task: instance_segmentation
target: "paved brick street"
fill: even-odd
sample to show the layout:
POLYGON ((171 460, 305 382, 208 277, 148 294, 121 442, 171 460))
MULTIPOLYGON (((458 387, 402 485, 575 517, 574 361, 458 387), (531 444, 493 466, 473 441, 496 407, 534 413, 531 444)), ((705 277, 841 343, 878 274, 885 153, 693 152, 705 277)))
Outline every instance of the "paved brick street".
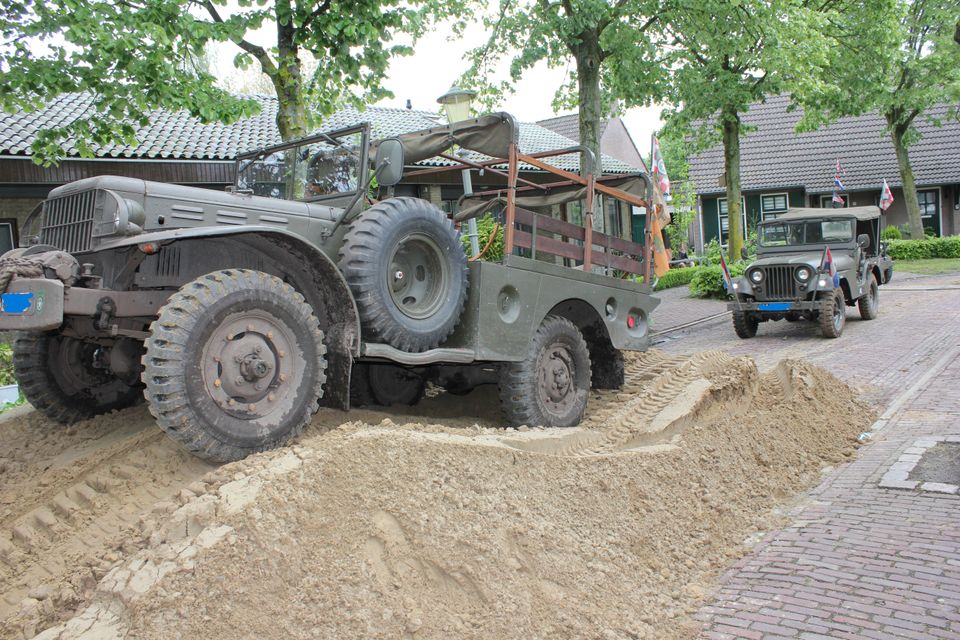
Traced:
POLYGON ((861 449, 855 461, 827 473, 820 485, 801 498, 789 514, 790 525, 769 535, 722 577, 712 601, 695 616, 703 622, 704 639, 846 638, 960 638, 960 500, 958 496, 927 491, 880 488, 880 480, 908 449, 921 452, 931 436, 960 436, 960 290, 935 288, 960 284, 960 276, 920 278, 881 291, 881 317, 873 322, 861 322, 855 309, 849 309, 845 334, 838 340, 821 339, 814 323, 763 323, 755 340, 737 340, 727 318, 659 337, 662 349, 676 353, 711 348, 753 356, 764 369, 787 357, 801 357, 827 369, 861 391, 863 398, 876 403, 882 415, 871 443, 861 449))

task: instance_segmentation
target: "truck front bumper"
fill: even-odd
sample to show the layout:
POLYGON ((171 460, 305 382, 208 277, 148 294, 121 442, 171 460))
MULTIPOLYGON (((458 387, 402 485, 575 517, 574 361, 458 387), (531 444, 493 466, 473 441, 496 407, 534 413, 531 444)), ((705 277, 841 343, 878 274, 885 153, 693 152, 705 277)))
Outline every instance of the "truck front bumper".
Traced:
POLYGON ((798 300, 793 301, 759 302, 727 302, 727 309, 733 311, 746 311, 766 313, 777 313, 781 314, 791 312, 814 311, 819 310, 819 305, 818 301, 798 300))
POLYGON ((109 318, 136 317, 152 317, 169 296, 171 291, 152 290, 117 291, 73 286, 67 288, 60 280, 41 278, 16 278, 9 285, 6 291, 0 295, 0 331, 13 330, 40 331, 58 328, 67 316, 102 316, 105 309, 109 309, 109 318))

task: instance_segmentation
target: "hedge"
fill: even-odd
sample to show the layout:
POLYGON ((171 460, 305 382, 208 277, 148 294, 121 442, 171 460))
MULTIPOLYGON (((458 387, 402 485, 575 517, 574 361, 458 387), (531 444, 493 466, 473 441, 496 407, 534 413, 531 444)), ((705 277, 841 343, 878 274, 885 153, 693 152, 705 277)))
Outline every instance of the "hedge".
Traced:
MULTIPOLYGON (((723 284, 723 277, 721 267, 716 265, 695 268, 696 272, 690 282, 689 289, 692 296, 702 298, 726 298, 728 294, 723 284)), ((747 266, 746 262, 738 261, 729 264, 728 267, 731 275, 734 279, 742 275, 747 266)))
POLYGON ((890 240, 887 245, 889 255, 896 260, 913 260, 937 258, 960 258, 960 235, 940 238, 930 238, 915 240, 890 240))
POLYGON ((686 267, 682 268, 671 268, 668 272, 658 279, 654 287, 655 292, 670 288, 679 286, 688 285, 694 277, 700 267, 686 267))

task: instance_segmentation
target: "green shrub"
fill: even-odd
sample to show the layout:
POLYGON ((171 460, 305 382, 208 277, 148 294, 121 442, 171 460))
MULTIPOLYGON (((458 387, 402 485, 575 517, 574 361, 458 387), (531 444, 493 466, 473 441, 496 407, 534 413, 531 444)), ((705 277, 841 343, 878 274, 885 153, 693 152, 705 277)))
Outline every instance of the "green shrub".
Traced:
MULTIPOLYGON (((692 296, 702 298, 726 298, 728 294, 723 284, 722 268, 718 265, 698 267, 688 287, 692 296)), ((739 261, 728 264, 731 277, 735 279, 742 275, 748 265, 746 261, 739 261)))
POLYGON ((896 260, 913 260, 937 258, 960 258, 960 236, 951 236, 940 238, 931 238, 916 240, 892 240, 888 242, 888 254, 896 260))
POLYGON ((17 383, 14 375, 12 357, 13 354, 11 345, 7 343, 0 343, 0 386, 15 384, 17 383))
POLYGON ((882 230, 881 235, 881 240, 901 240, 903 236, 901 232, 898 227, 892 225, 888 225, 882 230))
POLYGON ((716 238, 713 238, 705 247, 705 254, 707 258, 707 262, 704 264, 713 265, 718 265, 721 251, 720 245, 716 238))
MULTIPOLYGON (((478 240, 480 252, 483 251, 497 222, 496 218, 492 214, 488 213, 477 219, 478 240)), ((482 261, 499 262, 503 257, 503 227, 501 225, 497 227, 497 236, 492 245, 482 257, 482 261)), ((461 228, 461 241, 469 258, 471 255, 470 241, 467 234, 466 221, 461 228)))
POLYGON ((685 267, 683 268, 672 268, 663 276, 658 279, 654 287, 655 292, 670 288, 689 284, 700 267, 685 267))

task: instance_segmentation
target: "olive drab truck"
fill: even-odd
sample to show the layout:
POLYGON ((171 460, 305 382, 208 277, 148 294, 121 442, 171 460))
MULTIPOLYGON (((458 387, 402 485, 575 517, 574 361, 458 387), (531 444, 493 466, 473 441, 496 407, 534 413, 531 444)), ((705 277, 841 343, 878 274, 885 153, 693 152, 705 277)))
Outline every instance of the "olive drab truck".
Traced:
POLYGON ((14 367, 23 392, 36 409, 58 422, 71 423, 144 400, 161 428, 184 447, 207 460, 226 461, 284 444, 300 432, 320 405, 349 409, 352 404, 415 404, 429 381, 457 395, 482 384, 497 384, 506 421, 515 425, 571 426, 582 420, 590 388, 616 388, 623 384, 623 350, 647 349, 649 317, 658 302, 645 282, 646 247, 593 229, 590 214, 578 224, 540 213, 557 204, 583 202, 588 213, 600 197, 645 207, 650 183, 646 175, 610 176, 570 173, 548 163, 548 157, 585 152, 579 147, 529 155, 519 150, 517 122, 501 113, 374 141, 367 124, 317 134, 301 140, 244 154, 237 160, 235 185, 222 192, 114 176, 89 178, 55 188, 24 226, 25 243, 0 259, 0 330, 15 330, 14 367), (399 181, 465 169, 479 171, 496 187, 465 195, 452 217, 423 199, 395 195, 399 181), (463 221, 490 212, 503 232, 503 259, 489 261, 466 255, 457 227, 463 221), (539 182, 518 176, 520 163, 549 179, 539 182), (445 167, 416 164, 430 158, 446 158, 445 167), (470 151, 466 157, 449 154, 454 145, 470 151))

